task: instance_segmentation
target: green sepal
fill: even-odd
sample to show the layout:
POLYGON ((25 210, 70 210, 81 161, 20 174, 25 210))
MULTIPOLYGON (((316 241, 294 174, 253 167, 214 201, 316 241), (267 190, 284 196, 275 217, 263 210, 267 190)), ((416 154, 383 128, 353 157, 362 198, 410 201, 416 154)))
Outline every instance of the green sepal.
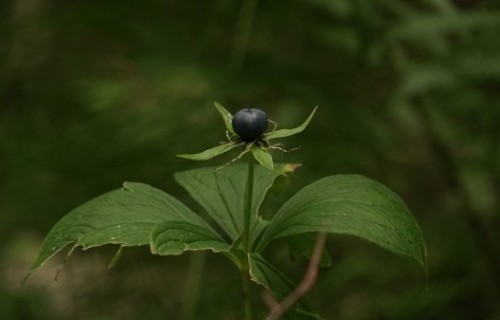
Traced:
POLYGON ((274 168, 273 159, 271 155, 268 150, 262 148, 255 145, 251 148, 254 159, 265 168, 271 171, 274 171, 274 168))
POLYGON ((199 161, 205 161, 227 152, 233 149, 244 145, 244 143, 242 142, 231 142, 211 148, 200 153, 194 154, 183 154, 175 155, 178 157, 190 160, 199 161))
POLYGON ((305 121, 299 126, 295 128, 291 129, 283 129, 277 130, 264 134, 265 139, 270 140, 272 139, 288 137, 301 132, 306 129, 313 117, 318 107, 315 107, 314 109, 305 121))
POLYGON ((214 102, 215 107, 216 107, 220 114, 225 124, 226 128, 230 133, 234 133, 234 131, 232 125, 232 119, 233 117, 231 113, 220 104, 218 102, 214 102))

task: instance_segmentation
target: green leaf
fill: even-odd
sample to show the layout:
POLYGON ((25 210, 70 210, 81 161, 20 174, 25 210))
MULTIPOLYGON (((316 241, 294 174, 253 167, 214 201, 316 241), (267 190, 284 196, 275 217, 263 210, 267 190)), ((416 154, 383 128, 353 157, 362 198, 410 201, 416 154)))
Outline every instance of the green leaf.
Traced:
MULTIPOLYGON (((175 178, 201 206, 206 210, 209 215, 229 236, 232 240, 236 240, 241 234, 243 230, 243 222, 244 192, 246 184, 248 167, 244 164, 239 164, 224 167, 218 170, 211 168, 203 168, 176 173, 175 178)), ((258 223, 257 214, 260 206, 267 192, 276 178, 291 167, 288 165, 281 165, 274 171, 270 171, 261 167, 256 167, 255 172, 251 224, 253 227, 258 223)))
POLYGON ((157 224, 167 221, 173 221, 190 223, 197 226, 209 228, 208 224, 191 210, 174 198, 160 190, 141 183, 125 182, 123 188, 112 191, 95 198, 74 209, 61 219, 51 230, 43 242, 41 250, 32 267, 30 273, 42 266, 47 260, 68 245, 74 243, 74 248, 80 246, 84 249, 109 244, 119 244, 126 247, 144 245, 148 244, 150 234, 157 224))
MULTIPOLYGON (((277 268, 258 254, 254 253, 248 255, 248 259, 250 267, 251 280, 265 287, 274 297, 279 302, 281 301, 296 289, 296 285, 289 279, 277 268)), ((299 301, 285 314, 283 318, 289 320, 305 320, 318 319, 318 316, 314 315, 308 305, 303 301, 299 301)))
POLYGON ((422 266, 426 264, 426 248, 422 233, 417 222, 403 201, 394 193, 386 187, 375 181, 359 175, 337 175, 324 178, 302 189, 285 203, 278 211, 264 231, 258 246, 258 250, 262 250, 272 239, 303 233, 324 231, 334 233, 352 235, 368 240, 395 254, 408 258, 422 266))
POLYGON ((315 107, 314 109, 306 120, 299 126, 295 128, 291 129, 283 129, 277 130, 264 134, 265 138, 268 140, 279 138, 287 137, 301 132, 306 129, 306 128, 312 119, 318 107, 315 107))
POLYGON ((273 171, 274 170, 273 159, 271 155, 268 151, 257 146, 253 146, 251 150, 254 158, 259 163, 265 168, 271 171, 273 171))
POLYGON ((245 143, 228 142, 230 143, 223 144, 219 146, 206 150, 200 153, 194 154, 181 154, 177 155, 177 157, 184 158, 190 160, 199 161, 203 161, 208 160, 219 155, 229 151, 237 147, 243 146, 244 144, 245 143))
POLYGON ((228 252, 232 246, 225 242, 213 229, 188 222, 172 221, 159 223, 153 230, 150 237, 151 253, 161 255, 179 255, 186 251, 207 250, 211 250, 214 252, 228 252))
POLYGON ((233 117, 231 113, 225 109, 222 105, 217 102, 214 103, 214 104, 217 109, 222 117, 223 120, 227 130, 231 133, 235 133, 234 132, 232 125, 232 119, 233 117))

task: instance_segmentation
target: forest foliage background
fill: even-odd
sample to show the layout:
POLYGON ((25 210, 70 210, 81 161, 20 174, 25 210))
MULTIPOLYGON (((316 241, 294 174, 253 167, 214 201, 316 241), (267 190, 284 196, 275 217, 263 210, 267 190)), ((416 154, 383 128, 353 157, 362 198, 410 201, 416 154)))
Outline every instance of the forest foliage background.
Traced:
MULTIPOLYGON (((301 146, 299 151, 284 155, 282 160, 304 164, 291 178, 285 193, 272 195, 264 208, 270 213, 287 197, 306 184, 331 173, 359 173, 383 182, 403 197, 422 226, 429 250, 429 279, 415 266, 360 240, 331 235, 328 242, 334 265, 321 271, 319 284, 307 297, 326 319, 500 319, 500 239, 496 233, 500 226, 500 3, 492 0, 311 0, 117 1, 10 0, 0 8, 0 319, 177 319, 189 300, 183 293, 192 254, 169 258, 150 257, 147 248, 126 250, 119 264, 109 272, 106 268, 116 248, 110 247, 82 252, 67 262, 56 283, 53 279, 62 257, 34 275, 23 288, 19 286, 50 227, 69 210, 97 195, 120 186, 123 181, 141 181, 163 189, 191 205, 195 205, 173 179, 173 173, 200 165, 174 157, 179 153, 197 152, 225 139, 224 128, 212 103, 217 100, 233 112, 243 107, 260 107, 283 128, 298 125, 316 104, 321 108, 306 132, 286 142, 290 147, 301 146)), ((193 318, 237 319, 240 315, 238 276, 226 260, 208 254, 206 267, 200 275, 199 301, 190 307, 193 318)), ((299 279, 307 262, 291 258, 285 245, 275 246, 272 258, 299 279)), ((258 295, 254 304, 264 307, 258 295)), ((210 165, 231 159, 216 159, 210 165)))

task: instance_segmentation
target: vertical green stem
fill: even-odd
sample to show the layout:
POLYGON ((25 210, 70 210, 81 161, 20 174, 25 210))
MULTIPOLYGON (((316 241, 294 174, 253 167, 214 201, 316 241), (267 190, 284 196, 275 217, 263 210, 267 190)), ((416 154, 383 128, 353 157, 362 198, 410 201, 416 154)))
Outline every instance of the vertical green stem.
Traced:
POLYGON ((244 223, 244 230, 242 238, 243 247, 247 254, 250 250, 250 226, 252 210, 253 191, 254 183, 254 161, 253 156, 249 155, 247 183, 245 192, 244 223))
POLYGON ((248 264, 247 262, 245 266, 239 271, 241 271, 242 283, 242 294, 244 306, 244 319, 247 320, 252 320, 252 308, 251 304, 250 283, 250 276, 248 264))
MULTIPOLYGON (((249 156, 247 183, 245 192, 244 215, 244 228, 242 238, 243 250, 247 255, 250 251, 250 226, 252 210, 252 206, 254 182, 254 163, 253 156, 249 156)), ((252 314, 250 284, 250 272, 248 263, 248 259, 244 259, 240 270, 242 279, 242 291, 244 307, 244 320, 252 320, 252 314)))

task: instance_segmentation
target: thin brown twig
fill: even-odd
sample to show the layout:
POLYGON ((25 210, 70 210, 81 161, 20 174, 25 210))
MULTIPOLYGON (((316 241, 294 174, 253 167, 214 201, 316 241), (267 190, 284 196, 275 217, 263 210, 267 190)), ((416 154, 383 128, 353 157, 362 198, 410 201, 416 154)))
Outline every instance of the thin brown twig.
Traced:
POLYGON ((311 290, 316 281, 318 273, 318 268, 326 240, 326 232, 322 232, 318 234, 308 268, 302 280, 295 290, 282 300, 281 303, 275 305, 272 309, 270 313, 266 318, 266 320, 277 320, 288 310, 302 297, 311 290))

